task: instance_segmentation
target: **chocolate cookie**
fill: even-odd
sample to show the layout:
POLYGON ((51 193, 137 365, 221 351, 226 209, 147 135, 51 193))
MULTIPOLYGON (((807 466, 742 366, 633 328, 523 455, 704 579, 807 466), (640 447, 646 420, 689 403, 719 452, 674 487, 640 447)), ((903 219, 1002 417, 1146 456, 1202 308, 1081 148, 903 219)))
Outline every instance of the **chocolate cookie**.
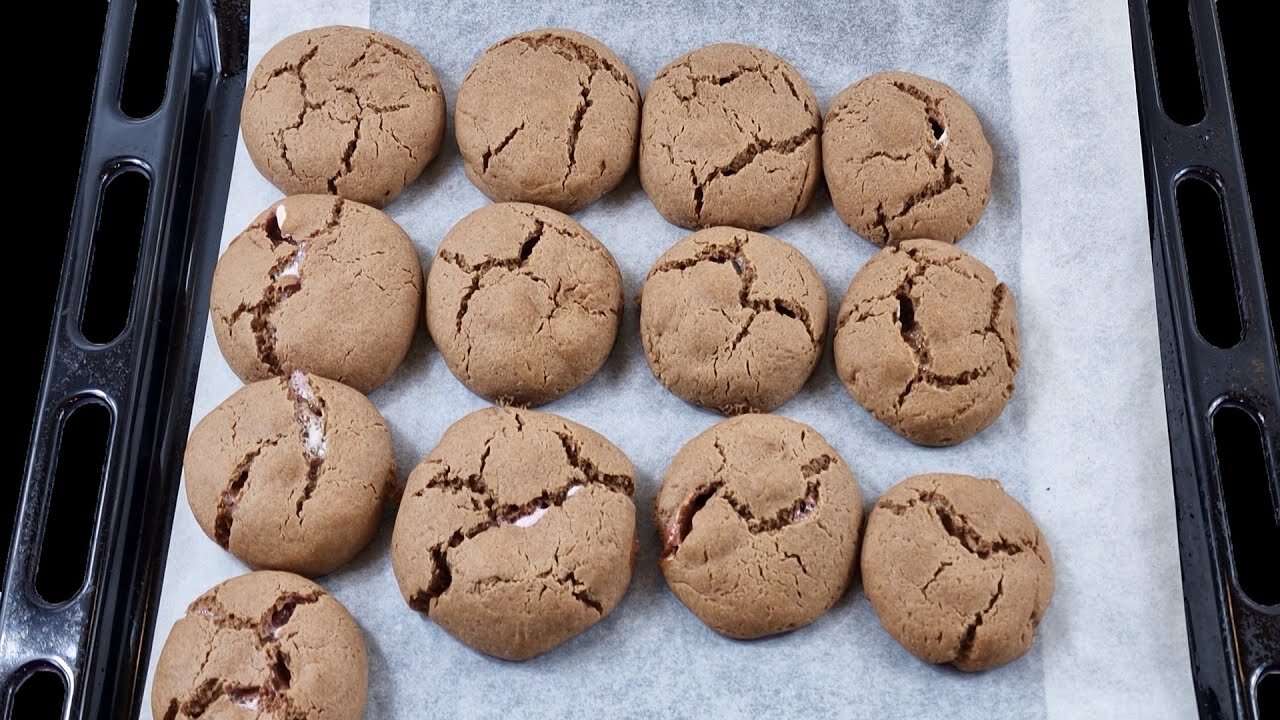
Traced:
POLYGON ((819 131, 821 121, 815 96, 804 78, 782 59, 762 49, 738 44, 716 44, 685 54, 661 70, 650 85, 642 120, 639 159, 640 182, 658 211, 670 222, 690 229, 724 225, 755 229, 776 226, 804 210, 811 198, 821 170, 819 131))
POLYGON ((1014 390, 1014 379, 1020 360, 1014 296, 987 266, 957 248, 932 240, 913 240, 879 251, 853 278, 839 311, 834 343, 836 371, 851 396, 885 424, 914 443, 932 446, 955 445, 984 429, 998 417, 1014 390))
POLYGON ((655 376, 673 392, 688 401, 727 414, 772 410, 796 395, 820 359, 827 323, 827 297, 824 285, 811 264, 797 249, 768 235, 725 227, 702 230, 682 239, 659 258, 647 276, 641 297, 640 332, 648 363, 655 376))
POLYGON ((469 414, 453 424, 408 480, 392 538, 392 565, 402 593, 411 607, 425 613, 458 640, 481 652, 510 660, 522 660, 547 652, 595 624, 615 607, 630 582, 635 554, 634 467, 622 452, 595 432, 554 415, 526 410, 491 408, 469 414))
POLYGON ((974 227, 988 202, 993 164, 991 150, 975 112, 952 88, 938 81, 903 72, 886 72, 872 75, 846 88, 834 99, 825 117, 822 143, 824 174, 837 214, 856 232, 877 245, 895 244, 906 239, 929 238, 954 244, 974 227))
POLYGON ((556 399, 590 379, 603 364, 614 344, 622 305, 621 275, 612 255, 586 230, 567 215, 544 207, 520 203, 505 203, 486 206, 461 219, 442 240, 428 277, 427 323, 433 338, 452 373, 471 390, 490 399, 524 405, 536 405, 556 399))
POLYGON ((855 573, 862 506, 853 474, 823 437, 809 426, 780 416, 751 414, 725 420, 691 440, 674 456, 655 500, 654 514, 662 545, 661 568, 672 591, 698 617, 715 631, 734 638, 756 638, 806 626, 828 610, 845 592, 855 573))
POLYGON ((421 301, 422 275, 417 253, 405 232, 380 210, 332 196, 299 194, 272 205, 230 243, 214 271, 209 307, 218 344, 231 369, 246 382, 303 370, 332 378, 368 393, 386 381, 402 361, 414 336, 421 301))
POLYGON ((1022 656, 1031 646, 1036 629, 1050 601, 1054 586, 1053 559, 1033 517, 994 480, 953 474, 927 474, 908 478, 883 494, 868 517, 861 564, 863 588, 886 630, 911 653, 930 663, 949 663, 966 672, 994 668, 1022 656))
POLYGON ((439 150, 445 125, 445 100, 431 66, 411 46, 391 36, 361 28, 333 26, 303 31, 280 41, 265 54, 248 81, 240 116, 245 147, 260 173, 287 194, 330 193, 380 208, 392 200, 423 171, 439 150))
POLYGON ((194 600, 169 633, 156 667, 151 698, 152 717, 174 719, 249 717, 278 719, 316 717, 338 720, 361 718, 365 704, 368 670, 365 644, 360 629, 344 606, 317 584, 286 572, 254 572, 225 581, 194 600))
POLYGON ((369 542, 377 530, 383 503, 395 485, 395 469, 390 437, 381 414, 363 394, 340 383, 295 371, 289 378, 273 378, 242 387, 197 424, 188 441, 184 461, 187 498, 197 522, 211 539, 254 568, 287 570, 313 576, 326 574, 347 562, 369 542))
POLYGON ((459 88, 455 112, 456 135, 466 174, 478 188, 495 201, 521 201, 541 204, 569 213, 586 206, 616 186, 628 172, 635 154, 640 114, 640 94, 634 78, 622 60, 599 41, 581 33, 560 29, 540 29, 516 34, 486 49, 469 71, 459 88))

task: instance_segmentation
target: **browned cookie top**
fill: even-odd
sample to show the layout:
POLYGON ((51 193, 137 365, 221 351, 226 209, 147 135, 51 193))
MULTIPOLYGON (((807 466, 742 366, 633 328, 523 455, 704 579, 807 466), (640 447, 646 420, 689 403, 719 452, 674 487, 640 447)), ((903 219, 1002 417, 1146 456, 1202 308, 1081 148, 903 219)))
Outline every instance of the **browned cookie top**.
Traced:
POLYGON ((1005 664, 1026 653, 1054 590, 1054 573, 1051 553, 1032 516, 993 479, 981 480, 969 476, 939 473, 910 477, 883 494, 868 517, 861 566, 864 589, 886 630, 913 654, 930 663, 949 663, 962 670, 981 670, 1005 664))
POLYGON ((602 366, 614 344, 622 305, 622 283, 619 270, 610 252, 572 218, 548 208, 521 203, 488 204, 459 221, 442 240, 428 277, 427 323, 433 338, 452 373, 476 393, 491 399, 525 405, 548 403, 586 382, 602 366))
POLYGON ((467 415, 452 425, 408 480, 392 538, 392 567, 409 606, 426 613, 452 636, 476 650, 510 660, 522 660, 547 652, 595 624, 615 607, 630 583, 635 551, 634 467, 622 452, 597 433, 555 415, 527 410, 491 408, 467 415))
POLYGON ((367 662, 365 644, 359 628, 344 606, 319 586, 291 573, 265 571, 246 574, 219 584, 194 601, 170 632, 157 663, 151 697, 152 716, 171 719, 249 717, 288 720, 301 717, 352 720, 362 717, 367 689, 367 662))
POLYGON ((338 380, 367 393, 385 382, 400 364, 412 340, 421 306, 422 274, 417 253, 405 232, 383 212, 362 204, 327 195, 297 195, 273 204, 231 242, 214 271, 210 300, 215 337, 231 369, 245 382, 302 370, 338 380))
POLYGON ((650 368, 662 383, 685 400, 728 414, 771 410, 793 397, 812 373, 822 352, 827 322, 827 295, 822 281, 808 260, 797 249, 769 235, 726 227, 701 230, 681 240, 661 256, 647 275, 641 300, 640 333, 650 368))
POLYGON ((188 442, 184 460, 187 497, 196 520, 208 536, 254 568, 287 570, 313 576, 332 571, 352 558, 376 533, 384 501, 394 489, 395 471, 390 436, 378 409, 360 392, 331 380, 295 372, 288 378, 273 378, 244 386, 197 423, 188 442))
POLYGON ((954 244, 974 227, 988 202, 993 164, 991 148, 974 111, 951 87, 937 81, 901 71, 874 74, 846 88, 833 101, 825 117, 822 141, 824 173, 836 212, 852 230, 878 245, 895 244, 905 239, 929 238, 954 244))
POLYGON ((762 49, 738 44, 716 44, 687 53, 660 70, 648 89, 642 121, 639 163, 641 184, 659 212, 671 223, 694 229, 724 224, 751 229, 775 226, 800 213, 808 205, 821 170, 819 131, 821 120, 816 99, 807 82, 786 61, 762 49))
POLYGON ((620 58, 596 39, 568 29, 543 29, 519 33, 492 46, 481 55, 462 82, 455 109, 456 135, 468 177, 494 201, 523 201, 544 205, 570 213, 587 205, 617 185, 630 168, 635 153, 640 115, 640 92, 629 70, 620 58))
POLYGON ((259 172, 287 194, 327 192, 381 208, 417 177, 438 152, 445 127, 445 101, 438 82, 428 62, 409 45, 389 35, 355 27, 329 26, 304 31, 283 39, 265 54, 248 81, 241 112, 241 126, 246 147, 259 172))
POLYGON ((718 632, 736 638, 755 638, 803 627, 822 615, 844 594, 854 574, 862 509, 859 492, 851 471, 821 435, 807 425, 778 416, 751 414, 724 420, 693 439, 678 452, 667 471, 653 508, 662 547, 660 566, 674 594, 707 625, 718 632))
POLYGON ((839 310, 834 343, 836 371, 849 393, 878 419, 914 443, 933 446, 950 445, 963 441, 990 425, 1000 414, 1014 390, 1014 377, 1019 365, 1019 346, 1014 295, 987 266, 956 247, 931 240, 912 240, 880 251, 859 271, 851 283, 839 310))

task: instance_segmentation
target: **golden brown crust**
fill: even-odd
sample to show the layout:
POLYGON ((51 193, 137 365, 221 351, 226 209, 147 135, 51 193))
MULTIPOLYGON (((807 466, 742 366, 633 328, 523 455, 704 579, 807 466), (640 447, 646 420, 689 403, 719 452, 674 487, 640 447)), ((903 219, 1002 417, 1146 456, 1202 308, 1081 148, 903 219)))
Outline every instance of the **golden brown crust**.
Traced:
POLYGON ((685 400, 728 414, 772 410, 793 397, 813 372, 821 355, 827 324, 827 294, 815 269, 797 249, 769 235, 721 226, 696 232, 679 241, 660 257, 646 277, 641 304, 640 332, 650 369, 665 386, 685 400))
POLYGON ((928 238, 953 244, 967 234, 977 223, 989 199, 993 162, 991 149, 974 111, 952 88, 940 82, 906 72, 885 72, 872 75, 844 89, 833 101, 825 117, 822 144, 824 174, 837 213, 851 229, 877 245, 895 244, 909 238, 928 238))
POLYGON ((265 177, 287 194, 330 193, 377 207, 385 206, 416 178, 439 151, 445 126, 445 100, 430 64, 412 47, 392 36, 356 27, 331 26, 307 30, 288 37, 268 50, 248 81, 241 111, 242 134, 251 159, 265 177))
POLYGON ((864 589, 886 630, 909 651, 929 663, 950 663, 966 672, 996 667, 1022 656, 1031 647, 1036 629, 1050 601, 1055 581, 1051 553, 1033 518, 994 481, 953 474, 926 474, 906 479, 883 494, 868 517, 861 566, 864 589))
POLYGON ((986 265, 953 246, 930 240, 911 240, 878 252, 854 277, 842 303, 836 325, 834 348, 836 371, 851 396, 892 429, 918 445, 941 446, 961 442, 990 425, 1000 414, 1014 390, 1014 378, 1019 365, 1019 344, 1014 296, 986 265))
POLYGON ((272 204, 230 243, 215 269, 210 296, 210 313, 220 350, 234 372, 246 383, 301 370, 337 380, 366 393, 378 387, 392 375, 409 349, 418 321, 423 286, 421 266, 414 246, 402 229, 384 213, 368 206, 328 195, 296 195, 272 204))
POLYGON ((192 431, 184 459, 187 498, 198 524, 211 539, 254 568, 284 570, 311 576, 325 575, 353 558, 376 534, 384 500, 393 492, 396 476, 390 436, 381 414, 364 395, 340 383, 298 372, 289 378, 275 378, 244 386, 200 421, 192 431))
POLYGON ((802 76, 780 57, 756 47, 728 43, 708 46, 682 55, 659 72, 649 87, 642 119, 639 158, 640 181, 657 210, 670 222, 690 229, 724 225, 753 229, 773 227, 802 212, 809 203, 821 172, 820 139, 821 119, 814 94, 802 76))
POLYGON ((631 579, 635 549, 634 467, 622 452, 592 430, 545 412, 491 407, 468 415, 453 424, 409 478, 392 537, 392 565, 402 593, 409 606, 425 613, 457 639, 480 652, 511 660, 527 659, 549 651, 595 624, 616 607, 631 579))
POLYGON ((665 475, 654 504, 654 515, 662 546, 660 566, 672 591, 696 615, 715 631, 736 638, 755 638, 803 627, 821 616, 844 594, 854 575, 862 510, 859 492, 851 471, 821 435, 806 425, 779 416, 751 414, 725 420, 693 439, 677 453, 665 475))
POLYGON ((291 573, 263 571, 235 577, 212 588, 189 606, 186 615, 172 627, 157 664, 151 695, 152 717, 179 720, 195 718, 273 718, 321 717, 333 720, 353 720, 362 717, 368 685, 366 647, 359 627, 343 605, 317 585, 291 573))
POLYGON ((523 405, 536 405, 552 401, 591 379, 607 359, 615 340, 622 307, 622 279, 612 255, 587 230, 565 214, 544 207, 520 203, 503 203, 485 206, 459 221, 442 240, 428 277, 427 321, 430 333, 452 373, 471 390, 489 399, 523 405))
POLYGON ((615 187, 628 172, 635 155, 640 117, 640 92, 623 60, 593 37, 565 29, 540 29, 516 34, 487 49, 470 69, 459 88, 455 111, 455 129, 466 175, 495 202, 518 201, 542 204, 567 213, 580 209, 615 187))

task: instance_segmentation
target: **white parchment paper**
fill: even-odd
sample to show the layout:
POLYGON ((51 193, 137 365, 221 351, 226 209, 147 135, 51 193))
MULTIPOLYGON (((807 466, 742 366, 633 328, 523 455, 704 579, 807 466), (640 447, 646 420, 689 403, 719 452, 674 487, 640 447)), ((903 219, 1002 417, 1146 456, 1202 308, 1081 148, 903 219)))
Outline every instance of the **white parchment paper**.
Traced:
MULTIPOLYGON (((352 564, 320 581, 346 604, 364 629, 370 652, 368 718, 760 717, 1139 718, 1194 717, 1178 559, 1127 9, 1124 0, 1013 0, 990 3, 888 0, 783 4, 682 2, 466 4, 420 0, 255 0, 251 17, 250 66, 276 41, 301 29, 337 23, 371 27, 406 39, 434 65, 451 107, 461 78, 481 51, 508 34, 545 25, 574 28, 599 38, 625 58, 644 88, 660 68, 682 52, 716 41, 755 43, 785 57, 810 81, 824 109, 840 89, 875 70, 904 69, 937 78, 960 90, 981 117, 997 158, 991 203, 975 231, 961 243, 1012 287, 1018 300, 1024 361, 1013 400, 993 427, 956 448, 915 448, 875 421, 847 396, 835 375, 829 350, 802 394, 779 410, 822 431, 854 470, 868 508, 879 494, 910 473, 952 471, 995 477, 1036 516, 1055 554, 1058 590, 1028 656, 996 671, 970 675, 918 662, 884 633, 859 586, 815 624, 784 636, 749 643, 727 640, 707 629, 668 592, 658 570, 650 504, 668 462, 683 443, 719 419, 668 394, 647 370, 638 338, 636 306, 629 301, 616 348, 604 369, 587 385, 545 408, 597 429, 621 447, 636 464, 642 548, 631 588, 612 616, 545 657, 518 664, 489 659, 460 645, 400 599, 388 558, 391 513, 377 539, 352 564)), ((454 420, 486 404, 454 379, 422 330, 401 370, 371 397, 389 420, 402 479, 454 420)), ((650 205, 633 174, 619 189, 575 216, 613 252, 622 269, 628 298, 634 298, 651 263, 686 232, 665 222, 650 205)), ((444 149, 422 178, 386 209, 413 237, 425 268, 447 229, 488 200, 465 179, 451 128, 444 149)), ((170 627, 197 594, 246 568, 201 533, 182 494, 178 499, 151 660, 152 667, 170 627)), ((851 277, 876 249, 841 225, 822 190, 806 213, 770 232, 802 250, 820 271, 835 309, 851 277)), ((257 172, 239 145, 223 235, 223 246, 280 194, 257 172)), ((192 423, 241 386, 218 352, 208 327, 192 423)))

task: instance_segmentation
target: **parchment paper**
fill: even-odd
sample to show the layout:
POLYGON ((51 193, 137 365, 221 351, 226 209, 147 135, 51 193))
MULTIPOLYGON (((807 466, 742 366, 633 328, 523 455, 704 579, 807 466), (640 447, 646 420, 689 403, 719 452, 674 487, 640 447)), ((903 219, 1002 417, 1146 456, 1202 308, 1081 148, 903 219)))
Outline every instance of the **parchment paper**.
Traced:
MULTIPOLYGON (((466 4, 417 0, 257 0, 252 4, 250 66, 278 39, 305 28, 338 23, 372 27, 410 41, 432 63, 444 86, 450 112, 463 73, 486 47, 511 33, 544 25, 575 28, 603 40, 627 61, 643 87, 664 64, 690 49, 721 40, 755 44, 783 55, 810 81, 824 109, 839 89, 874 71, 900 68, 941 79, 962 92, 981 118, 997 157, 990 207, 962 247, 989 265, 1017 294, 1024 360, 1012 401, 993 427, 955 448, 916 448, 883 427, 846 395, 833 371, 830 349, 802 394, 779 410, 822 431, 854 470, 867 505, 905 475, 940 470, 995 477, 1038 518, 1057 563, 1057 591, 1029 655, 999 670, 973 675, 920 663, 885 634, 859 586, 813 626, 755 643, 726 640, 706 628, 669 593, 658 571, 650 504, 665 467, 680 445, 719 419, 677 400, 650 375, 640 347, 634 298, 652 261, 686 232, 661 220, 632 175, 619 189, 575 216, 613 252, 623 272, 628 302, 617 346, 605 368, 588 385, 544 408, 588 425, 618 444, 638 467, 641 550, 631 589, 614 613, 586 633, 545 656, 519 665, 486 658, 454 641, 400 598, 388 559, 391 512, 375 542, 348 567, 321 580, 360 621, 370 649, 368 718, 719 717, 1194 718, 1181 590, 1127 11, 1124 0, 1017 0, 989 3, 894 0, 781 4, 684 2, 466 4)), ((423 330, 395 378, 371 396, 390 423, 402 480, 454 420, 486 404, 453 378, 423 330)), ((445 148, 423 177, 386 209, 414 238, 425 268, 452 223, 488 201, 463 175, 451 125, 445 148)), ((151 663, 185 605, 212 585, 246 569, 199 531, 182 493, 177 504, 151 663)), ((823 189, 805 214, 771 232, 801 249, 819 270, 835 308, 854 273, 876 249, 840 224, 823 189)), ((239 145, 223 236, 223 246, 280 194, 257 173, 239 145)), ((218 351, 209 326, 192 418, 195 422, 240 386, 218 351)))

